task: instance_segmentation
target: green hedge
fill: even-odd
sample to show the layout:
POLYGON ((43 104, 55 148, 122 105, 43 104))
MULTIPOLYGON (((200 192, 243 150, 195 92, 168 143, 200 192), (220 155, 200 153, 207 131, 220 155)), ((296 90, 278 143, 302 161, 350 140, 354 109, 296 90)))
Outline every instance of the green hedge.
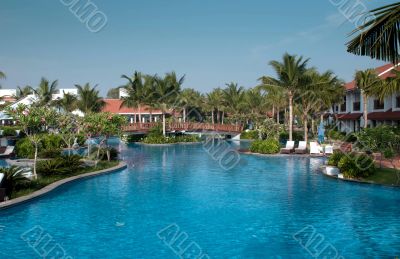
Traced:
POLYGON ((328 165, 332 166, 336 166, 337 167, 339 162, 344 155, 345 157, 345 154, 343 152, 339 151, 334 151, 334 153, 329 157, 328 161, 328 165))
MULTIPOLYGON (((65 147, 65 144, 62 139, 61 136, 52 134, 41 134, 41 139, 38 151, 38 156, 41 158, 55 158, 61 156, 61 149, 65 147)), ((17 141, 15 150, 17 157, 24 158, 34 158, 34 147, 28 137, 26 137, 17 141)))
POLYGON ((269 139, 265 140, 259 140, 252 142, 251 146, 250 147, 250 151, 255 153, 268 154, 274 154, 279 153, 280 149, 280 145, 278 141, 274 139, 269 139))
MULTIPOLYGON (((305 140, 304 139, 304 133, 302 132, 294 131, 293 134, 293 141, 297 142, 305 140)), ((289 132, 283 132, 279 134, 279 139, 281 143, 286 143, 289 139, 289 132)))
POLYGON ((248 130, 250 131, 245 131, 241 133, 240 138, 243 139, 254 140, 259 139, 259 132, 256 130, 248 130))
POLYGON ((190 135, 174 136, 170 137, 158 136, 150 135, 142 139, 142 143, 149 144, 167 144, 182 143, 199 142, 201 141, 200 138, 194 135, 190 135))
POLYGON ((347 154, 342 156, 338 163, 338 166, 341 172, 347 178, 362 178, 370 176, 374 173, 375 170, 375 166, 372 158, 366 155, 362 154, 347 154))

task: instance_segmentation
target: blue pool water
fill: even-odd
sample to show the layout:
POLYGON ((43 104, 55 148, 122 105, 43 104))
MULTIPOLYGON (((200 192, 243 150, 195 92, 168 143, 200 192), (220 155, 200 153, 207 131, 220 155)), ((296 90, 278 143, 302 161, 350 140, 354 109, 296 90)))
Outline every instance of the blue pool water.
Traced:
POLYGON ((179 239, 168 246, 159 236, 164 237, 166 241, 172 240, 179 226, 178 234, 187 235, 187 239, 180 247, 184 250, 192 241, 205 254, 212 258, 310 258, 320 252, 334 251, 345 258, 376 257, 394 258, 400 255, 400 190, 393 188, 347 183, 324 177, 317 172, 323 160, 317 158, 287 157, 262 157, 241 155, 241 160, 233 169, 226 171, 199 145, 160 147, 127 146, 120 144, 119 148, 123 159, 129 164, 129 168, 123 171, 69 184, 48 195, 33 202, 0 212, 0 231, 1 237, 0 258, 39 258, 39 254, 58 244, 70 258, 179 258, 174 251, 179 253, 179 239), (41 242, 34 238, 35 229, 29 232, 34 226, 40 226, 42 237, 48 234, 41 242), (47 247, 43 240, 52 240, 47 247), (167 231, 159 232, 174 223, 167 231), (298 240, 302 240, 303 247, 298 240))

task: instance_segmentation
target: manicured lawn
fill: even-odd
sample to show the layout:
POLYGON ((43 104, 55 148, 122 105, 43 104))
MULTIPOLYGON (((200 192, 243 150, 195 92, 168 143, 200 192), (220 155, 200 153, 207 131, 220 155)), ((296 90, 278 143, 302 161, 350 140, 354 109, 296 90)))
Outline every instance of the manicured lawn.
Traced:
POLYGON ((110 162, 106 161, 102 161, 97 164, 97 167, 85 167, 79 170, 73 174, 42 177, 37 180, 33 181, 31 181, 24 186, 26 188, 22 188, 12 193, 11 197, 12 199, 31 194, 32 193, 40 189, 41 189, 50 184, 63 179, 74 176, 88 173, 98 171, 116 166, 119 164, 119 161, 112 161, 110 162))
POLYGON ((396 171, 395 169, 379 168, 377 168, 375 174, 367 178, 365 178, 365 180, 375 182, 375 183, 389 185, 400 186, 400 171, 396 171))

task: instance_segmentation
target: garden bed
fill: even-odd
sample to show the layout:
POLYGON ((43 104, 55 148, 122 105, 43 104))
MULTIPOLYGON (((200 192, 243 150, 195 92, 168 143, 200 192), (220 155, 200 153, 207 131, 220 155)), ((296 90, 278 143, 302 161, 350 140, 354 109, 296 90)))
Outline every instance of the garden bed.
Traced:
POLYGON ((14 192, 11 200, 0 203, 0 209, 2 209, 14 206, 42 196, 59 187, 67 183, 81 179, 92 177, 103 174, 115 172, 126 168, 127 167, 126 163, 118 161, 112 161, 110 162, 102 161, 98 163, 97 167, 89 167, 83 168, 75 173, 70 175, 64 176, 58 176, 44 177, 37 180, 35 188, 25 189, 14 192))

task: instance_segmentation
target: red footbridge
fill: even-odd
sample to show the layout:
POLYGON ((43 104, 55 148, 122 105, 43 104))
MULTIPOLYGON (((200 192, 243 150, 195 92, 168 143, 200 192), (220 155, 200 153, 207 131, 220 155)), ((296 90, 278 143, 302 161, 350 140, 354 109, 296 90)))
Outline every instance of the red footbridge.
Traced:
MULTIPOLYGON (((175 131, 175 132, 179 131, 194 132, 212 132, 235 133, 241 133, 244 128, 240 125, 222 124, 200 123, 196 123, 189 122, 185 123, 166 123, 166 130, 170 132, 175 131)), ((132 123, 123 127, 122 130, 125 132, 147 132, 151 128, 160 124, 158 123, 132 123)))

